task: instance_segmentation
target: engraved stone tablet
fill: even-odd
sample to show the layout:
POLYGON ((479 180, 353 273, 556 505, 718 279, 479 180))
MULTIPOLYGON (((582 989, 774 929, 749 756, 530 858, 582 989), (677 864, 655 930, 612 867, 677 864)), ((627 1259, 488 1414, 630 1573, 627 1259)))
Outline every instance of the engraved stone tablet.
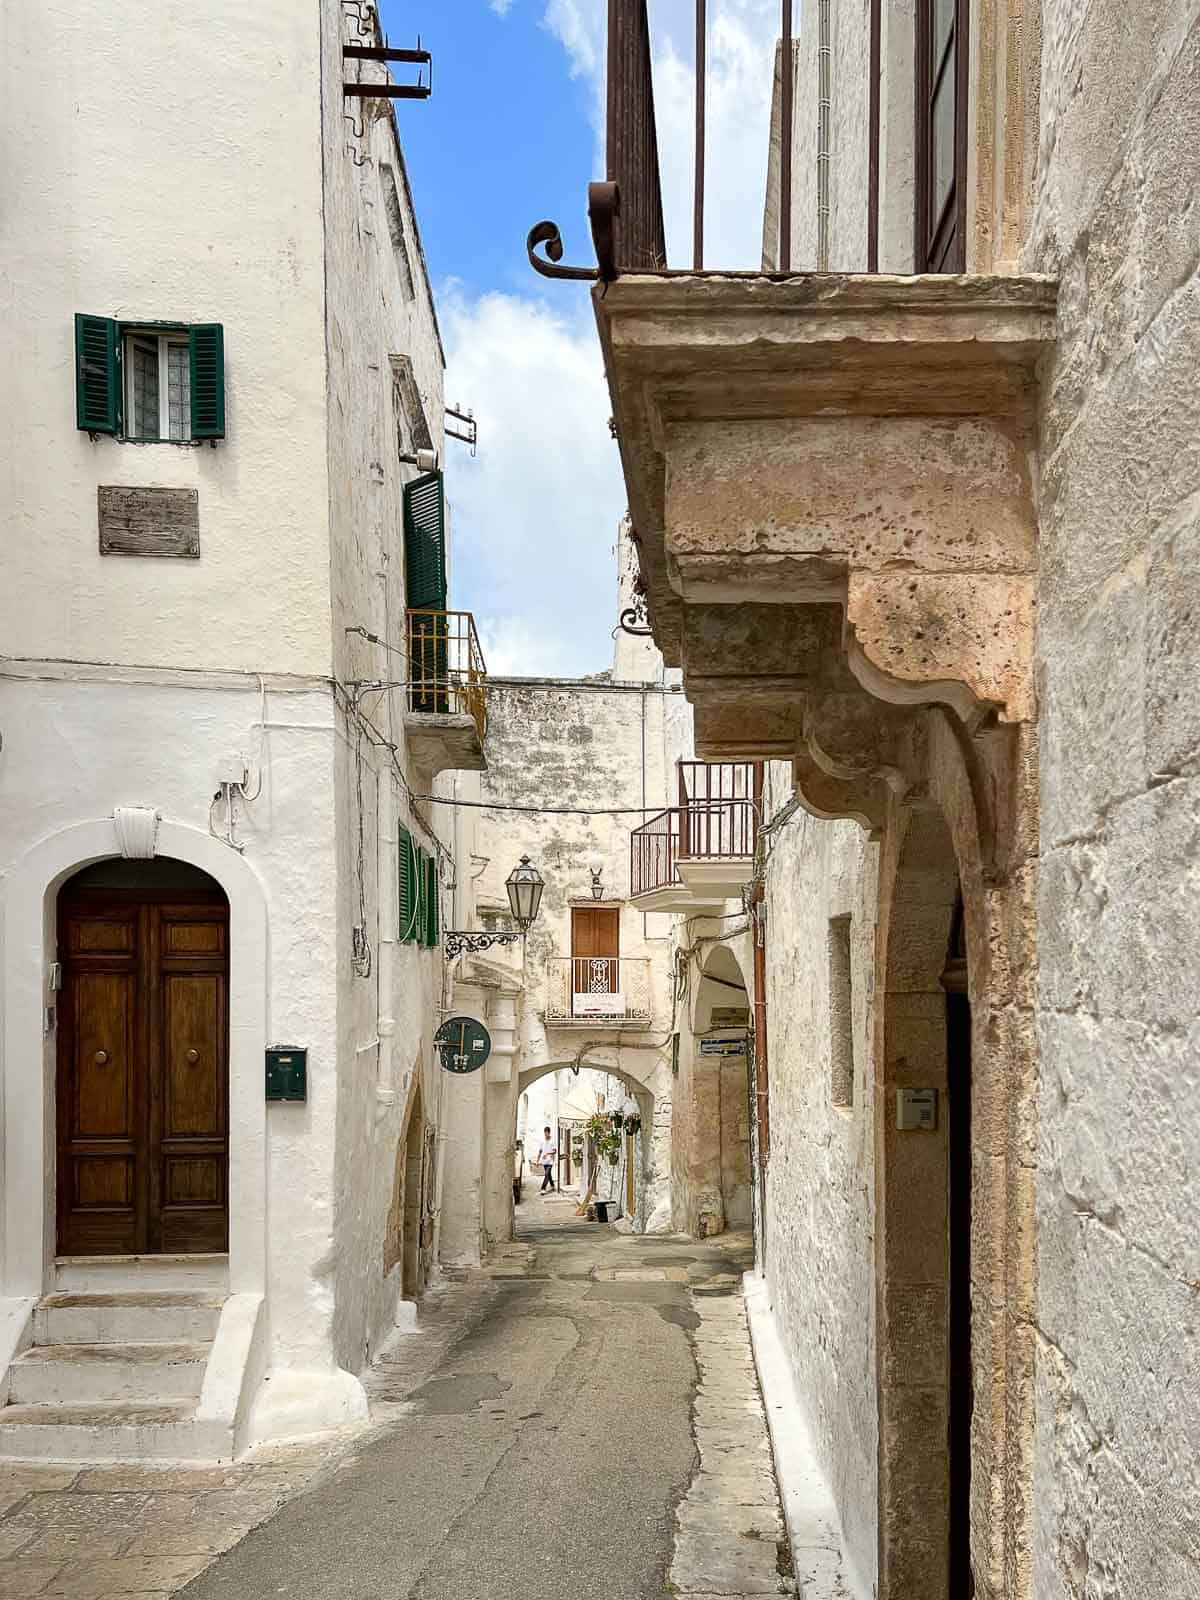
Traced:
POLYGON ((101 486, 98 490, 99 546, 101 555, 164 556, 199 558, 198 490, 154 487, 101 486))

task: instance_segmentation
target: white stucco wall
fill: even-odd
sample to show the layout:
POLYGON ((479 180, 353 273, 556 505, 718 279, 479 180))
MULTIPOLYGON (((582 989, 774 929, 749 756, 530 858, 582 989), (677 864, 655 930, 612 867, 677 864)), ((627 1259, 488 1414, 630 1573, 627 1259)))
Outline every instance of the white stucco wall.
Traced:
MULTIPOLYGON (((327 436, 331 661, 339 684, 381 680, 401 686, 362 696, 357 706, 369 727, 345 716, 336 773, 338 914, 336 946, 338 1048, 341 1073, 334 1185, 334 1276, 337 1288, 336 1344, 340 1361, 357 1372, 392 1331, 401 1268, 383 1274, 384 1244, 400 1146, 419 1084, 419 1117, 442 1129, 445 1085, 432 1048, 443 992, 443 953, 398 940, 397 827, 402 822, 428 852, 436 836, 453 851, 454 813, 438 808, 415 814, 381 739, 393 747, 410 791, 424 792, 429 780, 408 758, 404 721, 406 695, 403 486, 417 471, 397 458, 418 444, 396 392, 395 363, 409 363, 433 448, 444 450, 443 355, 403 158, 388 105, 344 101, 342 41, 358 36, 344 10, 323 6, 324 236, 328 363, 327 436), (351 958, 354 927, 364 920, 372 950, 370 974, 356 972, 351 958), (404 239, 402 270, 391 235, 397 225, 404 239), (399 209, 389 222, 386 203, 391 183, 399 209), (350 629, 363 628, 392 648, 372 644, 350 629), (349 106, 359 119, 362 136, 343 117, 349 106)), ((362 62, 362 77, 380 77, 380 66, 362 62)), ((443 878, 453 876, 448 854, 443 878)))
POLYGON ((1039 1268, 1033 1586, 1037 1596, 1188 1595, 1200 1592, 1200 1511, 1194 1491, 1200 1451, 1197 1207, 1200 1203, 1200 1115, 1196 1002, 1200 968, 1200 915, 1191 877, 1200 786, 1196 649, 1200 298, 1194 207, 1200 188, 1200 39, 1191 5, 1165 0, 1131 11, 1105 0, 1083 7, 1058 1, 1043 6, 1040 164, 1028 264, 1061 277, 1059 343, 1044 413, 1039 604, 1041 759, 1039 1268))
POLYGON ((101 8, 50 0, 45 5, 6 7, 0 56, 0 149, 8 178, 0 231, 0 283, 5 304, 21 308, 0 329, 0 369, 6 373, 8 427, 0 461, 6 580, 0 587, 0 651, 21 657, 299 673, 329 670, 329 615, 319 47, 316 9, 273 0, 248 9, 232 0, 197 6, 136 0, 101 8), (227 436, 216 448, 93 440, 75 428, 74 315, 79 312, 130 320, 219 321, 225 329, 227 436), (199 493, 200 560, 101 557, 98 550, 97 485, 194 487, 199 493))

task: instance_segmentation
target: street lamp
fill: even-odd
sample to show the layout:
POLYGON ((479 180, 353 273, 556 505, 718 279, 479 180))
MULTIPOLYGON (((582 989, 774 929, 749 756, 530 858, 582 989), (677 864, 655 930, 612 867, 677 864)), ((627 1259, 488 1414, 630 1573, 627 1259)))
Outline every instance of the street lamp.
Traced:
POLYGON ((602 883, 602 866, 590 866, 591 880, 591 893, 593 900, 598 901, 604 900, 604 887, 602 883))
POLYGON ((447 961, 465 953, 481 953, 496 945, 510 945, 524 938, 537 916, 544 888, 544 880, 525 854, 506 880, 506 889, 513 919, 517 926, 515 931, 446 931, 442 940, 447 961))
POLYGON ((526 933, 537 916, 544 888, 544 880, 525 854, 520 863, 510 874, 505 884, 513 917, 522 934, 526 933))

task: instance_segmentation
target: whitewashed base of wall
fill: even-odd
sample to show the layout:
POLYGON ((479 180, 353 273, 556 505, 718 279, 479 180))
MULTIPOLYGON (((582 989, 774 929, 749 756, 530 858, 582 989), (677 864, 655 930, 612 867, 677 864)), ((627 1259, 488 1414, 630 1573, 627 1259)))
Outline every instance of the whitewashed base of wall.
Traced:
POLYGON ((693 1429, 700 1464, 676 1513, 676 1538, 670 1573, 672 1592, 693 1600, 797 1593, 775 1478, 770 1441, 750 1346, 741 1294, 693 1294, 690 1296, 700 1320, 693 1337, 700 1380, 693 1402, 693 1429))
POLYGON ((831 1492, 818 1463, 812 1436, 805 1420, 786 1351, 776 1325, 767 1280, 752 1270, 744 1275, 744 1308, 773 1453, 774 1465, 791 1550, 797 1591, 804 1600, 869 1600, 874 1588, 857 1581, 844 1559, 841 1532, 831 1492))

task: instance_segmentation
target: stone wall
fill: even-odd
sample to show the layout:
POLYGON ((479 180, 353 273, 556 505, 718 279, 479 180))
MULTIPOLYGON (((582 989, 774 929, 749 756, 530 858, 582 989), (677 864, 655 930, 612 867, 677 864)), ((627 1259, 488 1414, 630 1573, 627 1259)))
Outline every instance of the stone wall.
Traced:
POLYGON ((1041 155, 1027 265, 1060 276, 1059 346, 1043 417, 1039 666, 1042 800, 1039 1005, 1042 1070, 1038 1198, 1037 1423, 1032 1580, 1039 1597, 1192 1595, 1200 1582, 1200 1510, 1194 1490, 1200 1439, 1197 1210, 1200 1206, 1200 1108, 1196 997, 1200 976, 1200 914, 1193 881, 1198 839, 1200 704, 1196 691, 1197 505, 1200 494, 1200 282, 1195 207, 1200 188, 1200 36, 1194 4, 1161 0, 1137 9, 1100 0, 1042 7, 1041 155))
POLYGON ((767 870, 767 994, 770 1062, 771 1146, 765 1209, 765 1272, 774 1312, 843 1523, 846 1558, 866 1595, 876 1567, 876 1464, 877 1444, 875 1307, 873 1026, 875 905, 878 850, 856 824, 822 822, 800 812, 778 832, 767 870), (830 992, 831 919, 849 917, 853 1091, 850 1105, 834 1102, 830 992))

